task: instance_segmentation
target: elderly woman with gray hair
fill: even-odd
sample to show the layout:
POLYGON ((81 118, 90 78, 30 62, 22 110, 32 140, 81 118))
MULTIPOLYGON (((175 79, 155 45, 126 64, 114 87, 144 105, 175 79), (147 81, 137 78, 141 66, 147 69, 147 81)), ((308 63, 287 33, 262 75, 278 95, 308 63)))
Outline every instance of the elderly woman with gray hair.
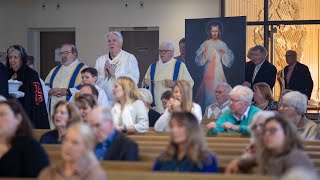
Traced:
POLYGON ((299 133, 301 138, 305 140, 318 140, 319 138, 319 126, 314 122, 308 119, 305 115, 305 113, 307 109, 307 96, 297 91, 287 92, 282 98, 279 107, 279 112, 293 123, 297 128, 298 133, 299 133))
POLYGON ((153 99, 150 91, 144 88, 140 88, 138 89, 139 93, 139 97, 144 103, 148 113, 149 123, 149 127, 154 127, 155 122, 156 122, 161 115, 161 114, 151 108, 151 105, 153 101, 153 99))
POLYGON ((250 88, 240 85, 233 88, 229 94, 230 98, 229 110, 227 110, 223 113, 221 115, 215 124, 212 128, 208 129, 208 134, 214 134, 227 132, 230 133, 240 133, 244 135, 249 135, 249 129, 248 127, 251 123, 253 115, 257 113, 260 109, 252 105, 251 104, 253 96, 253 92, 250 88))
POLYGON ((258 155, 259 154, 260 154, 263 147, 264 123, 265 124, 266 119, 267 119, 276 115, 276 113, 272 111, 259 111, 253 116, 252 121, 249 128, 250 128, 251 135, 250 144, 245 148, 244 152, 240 158, 232 161, 229 164, 226 169, 226 173, 238 173, 239 171, 244 172, 248 171, 248 169, 244 168, 249 166, 249 164, 254 164, 258 155))

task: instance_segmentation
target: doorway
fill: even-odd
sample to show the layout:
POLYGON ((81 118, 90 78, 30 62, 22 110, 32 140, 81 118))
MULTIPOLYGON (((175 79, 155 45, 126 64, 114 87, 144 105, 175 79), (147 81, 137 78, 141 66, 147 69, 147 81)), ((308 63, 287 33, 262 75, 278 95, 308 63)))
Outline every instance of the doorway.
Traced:
POLYGON ((61 44, 68 43, 75 44, 75 28, 28 28, 27 40, 28 44, 27 46, 27 50, 30 55, 33 55, 35 59, 34 65, 34 69, 38 72, 40 77, 44 80, 49 73, 49 71, 61 62, 56 60, 56 49, 60 48, 61 44))
POLYGON ((52 69, 59 64, 60 64, 60 59, 57 59, 57 53, 56 53, 60 48, 62 44, 66 43, 75 44, 75 32, 69 31, 62 31, 58 32, 40 32, 40 59, 41 63, 40 64, 40 68, 41 72, 40 75, 42 79, 45 79, 51 70, 52 69))
POLYGON ((157 27, 141 27, 121 28, 121 27, 115 28, 111 28, 108 30, 113 31, 117 31, 121 32, 122 35, 124 40, 122 49, 134 55, 137 59, 139 67, 140 75, 139 83, 138 86, 140 86, 143 79, 148 68, 152 63, 157 61, 158 59, 159 34, 159 28, 157 27))

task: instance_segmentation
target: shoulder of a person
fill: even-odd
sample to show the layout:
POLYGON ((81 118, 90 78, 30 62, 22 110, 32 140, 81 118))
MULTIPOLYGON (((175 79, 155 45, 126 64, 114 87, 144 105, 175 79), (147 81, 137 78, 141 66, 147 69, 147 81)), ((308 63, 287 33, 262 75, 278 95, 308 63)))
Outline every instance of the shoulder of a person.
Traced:
POLYGON ((132 104, 132 105, 141 106, 141 105, 144 106, 144 105, 143 101, 138 99, 139 100, 134 101, 132 104))
POLYGON ((137 144, 134 140, 129 137, 126 136, 119 132, 117 132, 119 139, 119 140, 123 140, 123 142, 124 142, 128 145, 137 145, 137 144))
POLYGON ((299 62, 298 61, 296 65, 298 68, 309 69, 308 66, 299 62))
POLYGON ((19 136, 15 138, 14 138, 12 142, 13 145, 19 146, 23 146, 25 147, 26 145, 29 146, 39 145, 40 147, 40 143, 34 138, 29 136, 19 136))
POLYGON ((194 102, 193 103, 193 108, 200 108, 202 107, 198 104, 194 102))
POLYGON ((58 135, 58 131, 56 130, 51 130, 47 132, 42 135, 41 138, 44 137, 53 137, 58 135))
POLYGON ((96 61, 99 62, 100 61, 104 61, 106 57, 107 59, 109 55, 110 54, 106 54, 99 56, 96 61))

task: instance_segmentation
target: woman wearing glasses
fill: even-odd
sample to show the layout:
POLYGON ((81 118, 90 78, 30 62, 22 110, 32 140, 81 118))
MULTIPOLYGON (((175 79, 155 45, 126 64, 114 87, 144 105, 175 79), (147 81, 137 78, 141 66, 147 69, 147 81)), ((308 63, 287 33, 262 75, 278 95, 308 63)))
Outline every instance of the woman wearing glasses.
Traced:
POLYGON ((251 163, 255 163, 257 156, 261 153, 263 146, 264 125, 267 118, 269 118, 275 116, 275 112, 269 111, 259 111, 253 116, 252 121, 249 128, 250 128, 251 135, 250 144, 245 148, 244 152, 240 158, 234 160, 230 163, 229 164, 226 169, 226 172, 230 173, 245 172, 249 171, 249 169, 245 169, 245 167, 249 166, 247 164, 253 162, 251 163))
POLYGON ((258 166, 258 170, 261 174, 268 175, 274 175, 279 177, 283 175, 287 172, 292 168, 301 167, 308 169, 313 169, 313 165, 307 154, 303 150, 303 144, 297 132, 295 127, 287 120, 280 116, 274 116, 266 120, 265 125, 263 139, 263 148, 260 155, 258 157, 256 162, 258 166))
POLYGON ((8 78, 14 80, 20 81, 24 84, 19 88, 20 93, 24 94, 24 96, 16 92, 12 92, 19 100, 23 106, 32 123, 34 128, 43 129, 48 129, 49 127, 48 115, 43 94, 41 83, 39 79, 38 73, 32 69, 27 65, 27 54, 25 50, 22 46, 18 45, 14 45, 9 47, 7 51, 6 64, 9 74, 8 78))

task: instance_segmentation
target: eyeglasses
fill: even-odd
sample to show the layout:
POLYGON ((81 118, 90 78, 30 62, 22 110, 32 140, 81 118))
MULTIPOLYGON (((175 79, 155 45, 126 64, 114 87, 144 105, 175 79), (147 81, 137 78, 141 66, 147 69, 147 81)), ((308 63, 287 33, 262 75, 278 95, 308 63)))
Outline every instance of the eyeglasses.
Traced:
POLYGON ((159 54, 167 54, 165 53, 169 52, 173 50, 158 50, 159 54))
POLYGON ((274 134, 278 131, 279 131, 279 129, 275 127, 270 127, 272 128, 265 128, 264 130, 264 134, 269 134, 269 133, 273 135, 274 134))
POLYGON ((279 103, 279 107, 278 105, 279 109, 281 108, 282 109, 287 109, 291 107, 293 107, 283 103, 279 103))
POLYGON ((251 126, 251 130, 255 130, 259 127, 263 129, 264 128, 264 124, 263 123, 261 124, 255 124, 251 126))
POLYGON ((67 55, 73 52, 65 51, 63 52, 58 53, 61 55, 67 55))
POLYGON ((244 100, 239 100, 238 98, 238 100, 230 98, 230 102, 235 103, 242 101, 244 100))
POLYGON ((222 91, 217 91, 216 89, 215 93, 218 94, 222 94, 224 92, 222 91))

